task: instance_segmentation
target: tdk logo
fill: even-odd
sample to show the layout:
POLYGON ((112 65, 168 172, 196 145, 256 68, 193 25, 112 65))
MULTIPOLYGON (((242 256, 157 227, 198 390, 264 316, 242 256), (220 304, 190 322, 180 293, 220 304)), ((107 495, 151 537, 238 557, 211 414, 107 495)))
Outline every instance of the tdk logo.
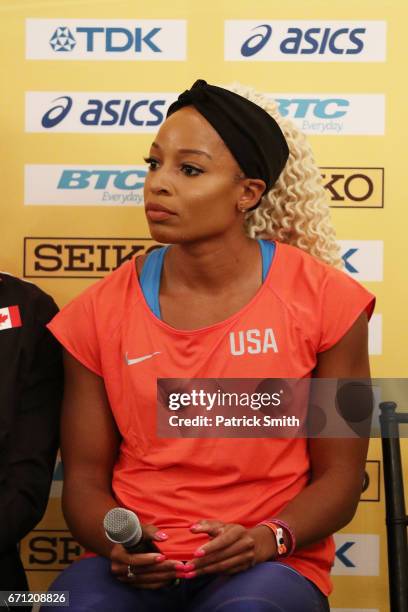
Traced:
POLYGON ((69 206, 83 205, 96 206, 109 206, 122 207, 143 205, 143 189, 147 170, 147 166, 89 165, 78 164, 69 166, 56 164, 41 165, 33 164, 25 166, 25 194, 24 201, 25 205, 54 206, 64 205, 69 206))
POLYGON ((31 59, 118 60, 186 60, 186 22, 182 20, 111 20, 67 19, 62 23, 55 19, 26 19, 26 58, 31 59))
POLYGON ((377 94, 282 94, 266 94, 276 101, 279 112, 282 116, 290 119, 303 131, 307 134, 332 135, 353 135, 362 134, 383 135, 385 128, 385 95, 377 94))
POLYGON ((235 61, 251 60, 256 61, 348 61, 386 61, 386 24, 382 21, 370 21, 364 22, 350 21, 346 22, 340 21, 258 21, 230 20, 225 22, 225 59, 235 61))
MULTIPOLYGON (((117 52, 122 53, 131 49, 138 53, 142 52, 144 44, 155 53, 161 53, 162 49, 158 45, 154 43, 153 39, 161 30, 161 28, 153 28, 146 32, 140 27, 136 28, 132 31, 122 27, 109 28, 93 27, 79 27, 75 29, 78 36, 84 35, 85 46, 86 52, 94 52, 97 46, 98 38, 102 35, 102 49, 104 47, 106 52, 112 53, 117 52)), ((75 39, 68 28, 58 28, 50 41, 51 46, 54 51, 72 51, 76 44, 75 39)))
POLYGON ((70 31, 67 27, 58 27, 55 31, 51 39, 50 40, 50 44, 53 50, 57 52, 69 52, 73 50, 76 44, 75 39, 70 31))
POLYGON ((78 92, 61 95, 51 92, 26 92, 26 131, 31 132, 49 131, 74 133, 79 132, 155 132, 164 119, 168 106, 176 99, 176 94, 166 93, 114 93, 98 92, 92 93, 78 92))

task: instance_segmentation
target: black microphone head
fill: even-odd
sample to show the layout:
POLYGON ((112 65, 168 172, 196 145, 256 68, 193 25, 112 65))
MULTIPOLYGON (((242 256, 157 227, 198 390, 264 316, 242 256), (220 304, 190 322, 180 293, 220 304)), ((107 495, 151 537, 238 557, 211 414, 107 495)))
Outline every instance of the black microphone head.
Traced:
POLYGON ((107 537, 113 542, 125 545, 127 542, 139 542, 142 538, 142 530, 139 519, 135 513, 130 510, 124 508, 116 507, 109 511, 104 518, 104 526, 107 537))

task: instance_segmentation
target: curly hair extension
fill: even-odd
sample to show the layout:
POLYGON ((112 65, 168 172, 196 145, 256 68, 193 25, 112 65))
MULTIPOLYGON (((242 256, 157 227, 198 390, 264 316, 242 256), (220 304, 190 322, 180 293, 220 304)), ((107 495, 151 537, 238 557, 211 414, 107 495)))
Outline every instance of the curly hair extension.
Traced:
POLYGON ((340 247, 336 241, 334 228, 330 216, 330 210, 318 167, 315 162, 311 148, 304 134, 288 119, 280 116, 275 102, 251 88, 234 82, 228 89, 252 101, 268 112, 278 123, 287 141, 289 149, 289 158, 278 180, 269 192, 262 197, 260 205, 254 210, 247 213, 245 221, 246 232, 252 238, 258 237, 268 239, 272 239, 298 247, 324 262, 337 268, 343 269, 343 262, 340 256, 340 247))

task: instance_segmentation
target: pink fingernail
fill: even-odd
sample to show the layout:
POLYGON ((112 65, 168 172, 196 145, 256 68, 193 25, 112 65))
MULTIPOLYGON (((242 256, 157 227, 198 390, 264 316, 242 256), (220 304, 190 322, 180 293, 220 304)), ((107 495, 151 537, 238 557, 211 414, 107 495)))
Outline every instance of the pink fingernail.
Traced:
POLYGON ((196 523, 197 524, 193 524, 190 528, 191 529, 197 529, 203 527, 200 524, 196 523))
POLYGON ((156 562, 160 562, 166 559, 166 556, 162 554, 157 556, 156 555, 155 560, 156 562))
POLYGON ((186 573, 184 577, 187 579, 190 579, 196 577, 197 573, 198 572, 194 571, 192 572, 186 573))
POLYGON ((184 564, 184 570, 185 572, 194 571, 195 569, 195 565, 189 562, 184 564))
POLYGON ((206 554, 204 550, 200 548, 198 549, 194 552, 194 556, 197 557, 202 557, 206 554))
POLYGON ((184 571, 185 567, 183 563, 179 562, 174 564, 174 568, 178 571, 184 571))
POLYGON ((156 532, 155 537, 158 538, 163 539, 167 539, 168 537, 168 536, 165 532, 161 531, 160 532, 156 532))

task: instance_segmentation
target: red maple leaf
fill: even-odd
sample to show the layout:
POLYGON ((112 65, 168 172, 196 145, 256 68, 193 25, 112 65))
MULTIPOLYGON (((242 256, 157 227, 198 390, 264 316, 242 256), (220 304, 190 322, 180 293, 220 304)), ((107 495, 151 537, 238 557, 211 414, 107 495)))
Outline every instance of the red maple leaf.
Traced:
POLYGON ((6 315, 0 314, 0 324, 2 324, 9 318, 8 315, 6 315))

